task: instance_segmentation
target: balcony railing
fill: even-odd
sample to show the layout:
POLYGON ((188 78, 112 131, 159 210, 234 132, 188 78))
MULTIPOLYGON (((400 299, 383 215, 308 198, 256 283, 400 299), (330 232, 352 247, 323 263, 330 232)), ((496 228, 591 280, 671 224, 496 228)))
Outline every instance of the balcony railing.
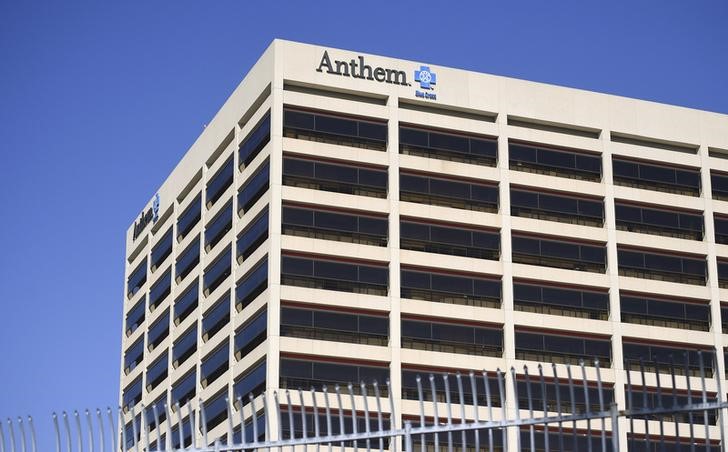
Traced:
POLYGON ((285 325, 281 325, 280 330, 280 335, 282 336, 318 340, 380 346, 387 346, 389 341, 388 336, 368 333, 357 332, 342 330, 336 330, 301 326, 285 325))
MULTIPOLYGON (((519 349, 517 348, 515 353, 516 359, 523 360, 541 362, 546 362, 550 361, 558 364, 579 365, 581 361, 588 362, 591 358, 590 356, 560 352, 537 350, 531 350, 519 349)), ((611 358, 607 357, 598 357, 599 361, 600 367, 606 368, 611 367, 611 358)))
POLYGON ((597 227, 603 227, 604 222, 603 218, 586 216, 585 215, 569 214, 561 212, 547 211, 545 210, 511 206, 511 215, 514 216, 566 223, 597 227))
POLYGON ((498 298, 440 291, 409 288, 401 287, 401 298, 420 300, 443 303, 482 307, 486 307, 499 309, 502 301, 498 298))
POLYGON ((430 340, 418 338, 412 338, 403 336, 401 340, 402 348, 450 353, 473 355, 497 357, 502 356, 503 351, 502 346, 498 345, 465 343, 442 340, 430 340))
POLYGON ((617 221, 616 226, 618 230, 640 233, 650 234, 671 237, 700 241, 703 240, 703 231, 693 231, 682 229, 664 227, 653 225, 649 225, 642 223, 636 223, 624 221, 617 221))
MULTIPOLYGON (((706 285, 706 280, 705 276, 695 275, 684 273, 673 272, 640 268, 636 268, 620 266, 618 275, 623 276, 672 282, 696 285, 706 285)), ((728 280, 725 283, 728 288, 728 280)))
POLYGON ((609 314, 607 310, 592 309, 584 307, 559 306, 541 303, 536 303, 519 300, 514 300, 514 308, 516 311, 529 312, 552 315, 599 320, 608 320, 609 314))
POLYGON ((598 182, 601 180, 601 173, 582 170, 543 166, 533 163, 521 161, 511 161, 509 165, 509 169, 514 170, 566 178, 598 182))
POLYGON ((358 184, 351 184, 340 182, 309 178, 297 176, 283 175, 283 185, 310 189, 324 191, 379 198, 387 198, 387 190, 383 188, 371 186, 366 186, 358 184))
POLYGON ((323 132, 319 132, 308 130, 303 130, 286 127, 283 131, 283 136, 287 138, 291 138, 310 141, 327 143, 331 144, 382 151, 386 151, 387 146, 386 142, 362 137, 349 137, 342 135, 331 134, 323 132))
POLYGON ((294 275, 281 275, 281 284, 286 285, 319 289, 357 293, 383 296, 387 295, 388 290, 387 286, 367 283, 328 279, 311 277, 294 275))
POLYGON ((386 247, 388 242, 387 237, 384 237, 370 234, 354 232, 324 229, 305 226, 282 224, 283 235, 298 236, 326 240, 386 247))
POLYGON ((433 253, 484 259, 497 260, 500 258, 500 251, 496 249, 488 249, 471 247, 467 247, 435 242, 410 239, 400 239, 400 246, 401 249, 433 253))
POLYGON ((493 167, 496 166, 496 158, 488 156, 473 154, 467 154, 460 152, 450 151, 439 149, 400 144, 400 154, 419 156, 429 158, 466 163, 493 167))
POLYGON ((538 256, 527 254, 513 252, 513 262, 515 263, 526 264, 558 268, 580 271, 603 273, 606 271, 605 265, 591 262, 582 261, 544 256, 538 256))
POLYGON ((498 209, 497 203, 460 198, 452 198, 444 196, 435 195, 401 191, 400 194, 400 201, 410 202, 424 204, 461 209, 488 212, 496 213, 498 209))
POLYGON ((622 322, 629 323, 646 325, 690 330, 701 331, 709 331, 710 323, 708 320, 704 321, 691 319, 662 318, 650 315, 629 313, 622 312, 621 317, 622 322))

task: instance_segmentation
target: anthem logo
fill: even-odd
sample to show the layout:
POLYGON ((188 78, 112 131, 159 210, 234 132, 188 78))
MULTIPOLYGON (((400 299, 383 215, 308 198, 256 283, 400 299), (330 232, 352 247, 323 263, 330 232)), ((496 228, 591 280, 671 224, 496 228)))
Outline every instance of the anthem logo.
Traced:
POLYGON ((341 60, 331 60, 327 51, 324 51, 316 71, 334 75, 363 79, 386 83, 405 86, 410 86, 405 71, 379 67, 373 67, 365 63, 364 57, 360 55, 347 61, 341 60))
POLYGON ((158 193, 154 197, 152 206, 146 212, 142 212, 138 221, 134 225, 133 236, 133 240, 136 240, 139 235, 144 231, 149 224, 154 223, 158 220, 159 216, 160 201, 160 197, 158 193))

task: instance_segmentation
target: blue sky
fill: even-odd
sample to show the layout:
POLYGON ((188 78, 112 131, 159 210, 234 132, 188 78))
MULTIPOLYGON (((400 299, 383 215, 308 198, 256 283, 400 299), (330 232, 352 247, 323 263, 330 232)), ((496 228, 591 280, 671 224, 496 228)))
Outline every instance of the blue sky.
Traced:
POLYGON ((0 418, 31 413, 47 424, 50 411, 117 404, 122 311, 124 231, 269 43, 277 37, 390 56, 728 113, 728 5, 725 1, 501 2, 288 1, 140 2, 17 2, 0 0, 0 204, 3 211, 0 242, 0 418))

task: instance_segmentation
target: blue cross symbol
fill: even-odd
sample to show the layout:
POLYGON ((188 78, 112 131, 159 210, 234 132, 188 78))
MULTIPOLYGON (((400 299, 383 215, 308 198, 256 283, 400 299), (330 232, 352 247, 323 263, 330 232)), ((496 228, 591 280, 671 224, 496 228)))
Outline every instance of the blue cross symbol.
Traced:
POLYGON ((419 70, 415 70, 415 76, 414 74, 415 81, 420 83, 420 87, 423 89, 434 89, 431 85, 435 85, 437 79, 435 73, 431 72, 429 66, 422 65, 419 70))
POLYGON ((158 193, 154 197, 152 209, 153 211, 153 221, 156 222, 158 218, 159 214, 160 201, 160 197, 158 193))

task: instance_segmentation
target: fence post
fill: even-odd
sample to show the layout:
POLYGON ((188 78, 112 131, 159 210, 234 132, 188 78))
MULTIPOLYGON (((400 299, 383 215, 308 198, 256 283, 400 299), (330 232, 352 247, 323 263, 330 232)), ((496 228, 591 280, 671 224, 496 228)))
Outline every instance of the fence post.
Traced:
POLYGON ((404 452, 413 452, 412 444, 411 431, 411 421, 407 420, 406 422, 405 420, 405 433, 404 452))
POLYGON ((619 413, 617 404, 613 401, 610 407, 611 418, 612 428, 612 448, 613 452, 618 452, 620 447, 619 432, 618 426, 619 420, 619 413))

